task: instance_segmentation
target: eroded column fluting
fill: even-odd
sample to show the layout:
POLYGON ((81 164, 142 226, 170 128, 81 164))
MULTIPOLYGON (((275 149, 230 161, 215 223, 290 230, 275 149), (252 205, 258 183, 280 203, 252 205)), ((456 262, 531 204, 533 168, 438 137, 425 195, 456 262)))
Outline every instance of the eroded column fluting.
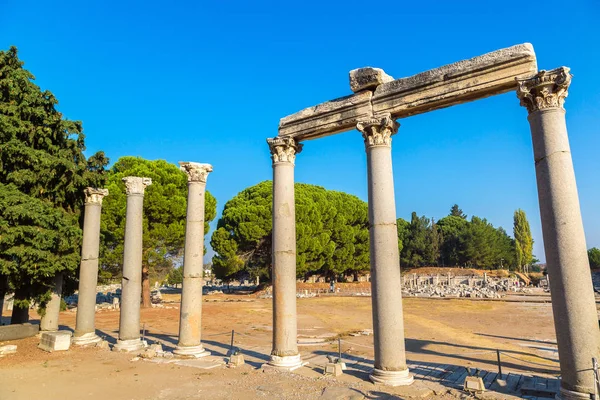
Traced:
POLYGON ((278 137, 267 140, 271 152, 273 164, 272 257, 273 309, 273 347, 269 365, 281 368, 292 369, 300 367, 302 364, 297 345, 296 277, 296 237, 295 214, 294 177, 294 167, 295 155, 301 151, 301 146, 292 138, 285 138, 278 137))
POLYGON ((366 148, 367 160, 370 249, 370 257, 374 343, 375 349, 374 368, 369 378, 374 382, 389 385, 408 385, 414 381, 406 365, 404 332, 397 227, 391 152, 391 136, 396 133, 399 126, 389 115, 362 121, 357 124, 357 129, 362 133, 366 148))
POLYGON ((108 190, 88 187, 84 190, 85 196, 85 204, 82 247, 79 279, 78 300, 75 331, 72 340, 73 343, 79 345, 88 345, 97 343, 102 340, 95 332, 95 313, 97 286, 100 227, 102 204, 104 196, 108 195, 108 190))
POLYGON ((132 177, 127 177, 122 179, 125 184, 127 197, 124 245, 123 272, 120 313, 119 338, 113 350, 122 351, 137 351, 145 346, 140 337, 140 313, 142 266, 143 202, 145 188, 153 183, 150 178, 132 177))
POLYGON ((528 110, 533 145, 540 211, 547 267, 550 283, 552 304, 561 371, 561 386, 559 397, 566 399, 589 399, 594 392, 595 382, 591 359, 600 357, 600 334, 579 201, 566 126, 564 104, 571 78, 568 68, 562 67, 551 71, 541 71, 531 79, 519 80, 517 95, 528 110))
POLYGON ((182 356, 201 357, 211 354, 205 350, 201 342, 202 299, 203 277, 204 235, 205 192, 207 176, 213 170, 212 165, 189 162, 180 162, 181 169, 188 175, 188 194, 183 272, 183 283, 180 312, 179 335, 178 343, 174 353, 182 356))

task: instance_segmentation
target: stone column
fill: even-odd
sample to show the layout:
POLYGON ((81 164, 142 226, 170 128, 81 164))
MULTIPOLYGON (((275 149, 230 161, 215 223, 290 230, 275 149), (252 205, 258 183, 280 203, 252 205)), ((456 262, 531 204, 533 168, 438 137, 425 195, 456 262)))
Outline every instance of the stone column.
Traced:
POLYGON ((85 345, 96 344, 102 340, 95 332, 95 314, 97 287, 98 265, 100 230, 100 226, 102 203, 104 196, 108 195, 108 190, 88 187, 84 190, 85 196, 85 209, 84 214, 83 237, 79 281, 77 313, 76 318, 76 325, 73 338, 72 343, 78 345, 85 345))
POLYGON ((297 346, 296 276, 296 238, 295 217, 294 168, 295 155, 301 151, 302 145, 298 144, 293 138, 276 137, 268 140, 273 162, 273 201, 272 252, 273 306, 273 347, 268 365, 291 370, 300 367, 302 363, 297 346))
POLYGON ((531 78, 519 81, 517 96, 530 113, 528 117, 532 136, 539 202, 548 275, 552 277, 550 281, 552 304, 561 371, 561 388, 558 397, 565 399, 589 399, 594 392, 595 383, 592 367, 592 358, 600 359, 600 334, 583 226, 574 172, 566 127, 564 103, 572 76, 566 66, 550 71, 541 71, 531 78))
POLYGON ((45 313, 40 322, 40 331, 58 331, 59 328, 58 323, 62 296, 63 278, 62 272, 56 274, 53 280, 53 286, 51 296, 51 298, 46 305, 45 309, 45 313))
POLYGON ((188 197, 183 272, 183 286, 181 298, 179 333, 179 339, 174 353, 181 356, 202 357, 211 354, 203 348, 201 342, 202 292, 203 284, 204 227, 205 201, 205 192, 207 176, 213 170, 212 165, 189 162, 180 162, 181 169, 188 175, 188 197))
POLYGON ((373 382, 394 386, 411 384, 413 380, 406 363, 399 257, 391 150, 391 136, 397 132, 399 125, 389 114, 383 117, 371 119, 357 123, 357 128, 363 135, 367 156, 368 193, 370 233, 370 265, 372 277, 372 307, 375 354, 374 365, 370 378, 373 382))
POLYGON ((132 177, 123 178, 126 188, 127 196, 124 249, 122 288, 120 310, 119 339, 113 349, 117 351, 136 351, 142 349, 145 345, 140 338, 140 313, 142 269, 143 201, 145 188, 153 183, 150 178, 132 177))

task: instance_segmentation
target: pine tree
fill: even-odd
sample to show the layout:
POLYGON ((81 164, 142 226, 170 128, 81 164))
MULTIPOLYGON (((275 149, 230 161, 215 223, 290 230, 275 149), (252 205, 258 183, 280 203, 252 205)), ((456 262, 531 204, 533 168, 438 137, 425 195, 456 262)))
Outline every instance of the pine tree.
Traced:
POLYGON ((517 267, 521 271, 523 271, 523 267, 528 265, 531 263, 533 256, 532 252, 533 250, 533 239, 532 237, 529 223, 523 210, 519 209, 514 212, 514 219, 513 232, 515 240, 516 258, 517 267))
POLYGON ((467 219, 467 215, 462 211, 457 204, 454 204, 451 208, 449 216, 452 216, 459 217, 465 220, 467 219))
MULTIPOLYGON (((186 212, 188 191, 186 174, 175 165, 162 160, 147 160, 137 157, 126 156, 119 159, 108 172, 107 185, 110 195, 104 199, 101 231, 102 235, 100 261, 103 277, 121 276, 123 257, 123 245, 125 225, 126 201, 125 186, 121 179, 127 176, 150 177, 154 183, 145 190, 143 221, 142 305, 150 308, 150 277, 161 280, 182 260, 185 235, 186 212)), ((205 200, 205 221, 204 228, 205 236, 209 231, 209 224, 216 216, 216 200, 207 190, 205 200)))
POLYGON ((79 220, 83 203, 83 189, 88 186, 101 187, 104 179, 103 172, 108 161, 101 151, 87 160, 83 154, 85 147, 81 121, 68 121, 56 110, 57 100, 51 92, 42 90, 33 83, 34 76, 23 67, 24 63, 19 60, 16 47, 12 47, 7 51, 0 51, 0 276, 0 280, 8 280, 10 288, 16 292, 12 323, 27 321, 29 301, 34 298, 43 303, 51 287, 54 276, 58 273, 64 273, 67 279, 73 281, 79 262, 81 232, 79 220))
MULTIPOLYGON (((317 274, 333 277, 343 274, 356 274, 369 269, 369 240, 367 204, 356 197, 342 192, 330 191, 318 186, 295 183, 297 256, 296 275, 300 277, 317 274)), ((264 181, 239 193, 226 203, 221 218, 211 239, 211 246, 217 253, 213 258, 213 270, 215 275, 222 279, 247 274, 251 277, 270 278, 272 239, 271 241, 272 219, 272 181, 264 181)))

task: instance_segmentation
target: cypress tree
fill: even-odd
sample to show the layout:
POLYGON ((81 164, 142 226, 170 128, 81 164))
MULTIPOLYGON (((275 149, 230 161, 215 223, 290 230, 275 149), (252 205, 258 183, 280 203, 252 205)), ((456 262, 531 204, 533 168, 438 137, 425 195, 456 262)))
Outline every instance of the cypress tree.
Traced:
POLYGON ((81 232, 79 219, 83 202, 83 189, 88 186, 101 187, 104 179, 103 172, 108 161, 101 151, 86 160, 82 122, 66 120, 56 108, 58 101, 50 91, 43 91, 33 83, 34 76, 23 67, 24 63, 19 59, 15 46, 6 51, 0 51, 0 280, 8 281, 10 290, 15 292, 12 324, 27 321, 30 300, 35 299, 43 306, 49 294, 54 276, 61 272, 72 284, 79 262, 81 232))
POLYGON ((530 264, 533 257, 532 250, 533 252, 533 239, 531 233, 530 226, 524 211, 519 209, 514 212, 514 219, 513 232, 515 240, 516 258, 517 267, 521 271, 523 271, 523 267, 530 264))

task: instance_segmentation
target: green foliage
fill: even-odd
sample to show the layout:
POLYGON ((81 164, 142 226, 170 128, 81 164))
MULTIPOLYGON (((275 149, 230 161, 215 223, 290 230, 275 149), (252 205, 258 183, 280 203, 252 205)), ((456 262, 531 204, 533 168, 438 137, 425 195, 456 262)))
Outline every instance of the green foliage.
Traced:
POLYGON ((496 228, 484 219, 474 216, 468 221, 465 214, 454 204, 449 215, 442 218, 436 222, 424 216, 419 217, 413 212, 410 224, 405 228, 399 229, 399 236, 403 243, 401 254, 401 266, 406 267, 433 266, 464 266, 490 269, 499 267, 502 259, 503 266, 514 267, 515 263, 515 251, 514 242, 502 228, 496 228))
POLYGON ((600 249, 593 247, 588 250, 588 256, 589 260, 590 268, 600 268, 600 249))
MULTIPOLYGON (((345 273, 352 273, 369 270, 368 247, 368 213, 366 203, 354 196, 344 193, 326 190, 318 186, 296 183, 295 188, 297 251, 297 276, 305 276, 316 273, 333 276, 345 273)), ((252 277, 260 276, 269 278, 271 265, 272 181, 265 181, 243 191, 226 203, 216 231, 212 234, 211 245, 217 254, 213 258, 213 272, 220 279, 232 277, 242 272, 248 273, 252 277)))
POLYGON ((178 285, 183 283, 183 269, 184 268, 180 267, 179 268, 175 268, 171 271, 168 274, 166 280, 169 285, 178 285))
POLYGON ((514 219, 513 232, 515 240, 515 245, 516 263, 519 271, 523 271, 523 266, 530 264, 533 258, 533 240, 530 229, 530 226, 524 211, 519 209, 514 212, 514 219))
POLYGON ((75 272, 79 264, 81 233, 79 222, 80 213, 83 203, 83 189, 88 186, 103 187, 104 178, 104 168, 108 161, 101 151, 87 159, 83 154, 85 147, 81 121, 68 121, 56 110, 57 100, 51 92, 42 90, 33 83, 34 76, 23 68, 23 62, 19 60, 16 48, 12 47, 7 51, 0 51, 0 275, 9 276, 11 287, 19 293, 18 303, 24 305, 34 296, 41 300, 50 287, 53 276, 58 272, 65 272, 66 286, 75 278, 75 272))
MULTIPOLYGON (((146 188, 144 199, 143 228, 143 264, 148 267, 151 278, 161 280, 172 269, 175 263, 181 260, 185 238, 186 209, 187 205, 187 175, 176 166, 163 160, 150 161, 137 157, 121 157, 108 172, 107 186, 110 194, 103 200, 103 213, 101 225, 101 276, 104 278, 120 276, 122 269, 126 205, 126 192, 122 178, 129 176, 147 177, 152 179, 152 184, 146 188)), ((209 231, 209 223, 216 217, 216 199, 207 191, 205 199, 205 235, 209 231)))
POLYGON ((462 211, 457 204, 454 204, 451 208, 449 216, 459 217, 465 220, 467 219, 467 215, 462 211))
POLYGON ((400 255, 404 247, 404 243, 406 242, 408 238, 409 228, 410 223, 402 218, 398 218, 397 221, 397 228, 399 243, 398 247, 399 249, 399 253, 400 255))

